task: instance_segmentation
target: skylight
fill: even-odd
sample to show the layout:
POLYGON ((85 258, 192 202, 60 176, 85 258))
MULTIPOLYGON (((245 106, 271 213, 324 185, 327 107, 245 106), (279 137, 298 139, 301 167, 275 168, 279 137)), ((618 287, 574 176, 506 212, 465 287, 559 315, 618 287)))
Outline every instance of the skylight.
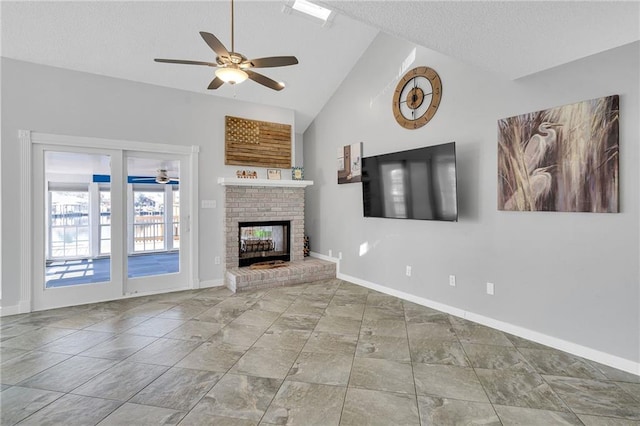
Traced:
POLYGON ((300 12, 314 17, 326 22, 331 14, 332 10, 317 5, 310 2, 306 0, 295 0, 292 6, 293 9, 300 12))

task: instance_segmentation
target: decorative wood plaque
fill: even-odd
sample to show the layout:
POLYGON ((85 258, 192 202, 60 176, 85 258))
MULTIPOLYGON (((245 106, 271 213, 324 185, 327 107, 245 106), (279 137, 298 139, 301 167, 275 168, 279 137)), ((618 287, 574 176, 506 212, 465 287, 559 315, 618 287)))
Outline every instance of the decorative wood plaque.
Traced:
POLYGON ((291 168, 291 125, 252 120, 229 116, 225 116, 225 165, 242 165, 275 168, 291 168))

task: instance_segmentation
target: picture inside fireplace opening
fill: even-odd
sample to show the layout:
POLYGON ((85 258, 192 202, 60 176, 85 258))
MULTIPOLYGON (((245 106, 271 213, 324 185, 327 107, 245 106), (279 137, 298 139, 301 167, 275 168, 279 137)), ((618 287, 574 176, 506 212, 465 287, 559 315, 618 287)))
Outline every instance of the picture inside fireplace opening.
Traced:
POLYGON ((239 266, 247 266, 257 262, 269 260, 289 260, 289 222, 272 222, 267 224, 245 223, 239 223, 239 230, 240 239, 239 244, 239 266))

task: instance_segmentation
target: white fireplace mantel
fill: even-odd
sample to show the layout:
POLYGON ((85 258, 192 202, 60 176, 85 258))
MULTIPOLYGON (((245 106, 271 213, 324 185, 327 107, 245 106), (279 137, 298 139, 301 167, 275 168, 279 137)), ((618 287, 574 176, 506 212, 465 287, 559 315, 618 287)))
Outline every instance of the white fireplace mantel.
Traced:
POLYGON ((218 184, 225 186, 254 186, 277 187, 304 187, 313 185, 313 181, 307 180, 285 180, 263 179, 235 178, 231 177, 218 177, 218 184))

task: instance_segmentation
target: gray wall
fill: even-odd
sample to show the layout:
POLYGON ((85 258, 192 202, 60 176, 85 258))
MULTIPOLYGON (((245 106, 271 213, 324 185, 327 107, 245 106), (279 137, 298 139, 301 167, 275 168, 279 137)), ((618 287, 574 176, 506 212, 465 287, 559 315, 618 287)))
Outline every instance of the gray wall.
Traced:
POLYGON ((307 191, 306 227, 313 251, 324 255, 342 253, 341 272, 353 277, 599 351, 633 361, 640 362, 639 191, 639 43, 632 44, 513 82, 503 79, 424 48, 417 48, 415 62, 409 67, 428 65, 438 71, 443 83, 443 100, 434 119, 418 131, 401 129, 392 116, 391 101, 402 63, 415 46, 383 34, 379 35, 304 135, 305 177, 316 182, 307 191), (621 214, 503 212, 497 210, 497 119, 613 94, 620 94, 620 186, 621 214), (388 219, 363 218, 361 184, 337 185, 336 148, 363 140, 364 157, 453 141, 457 142, 459 219, 458 223, 388 219), (486 282, 495 282, 495 296, 486 295, 486 282), (457 275, 457 287, 448 286, 449 274, 457 275), (412 265, 412 277, 405 276, 405 265, 412 265))
MULTIPOLYGON (((19 288, 20 243, 19 238, 19 185, 14 184, 20 175, 18 129, 49 133, 179 145, 196 145, 200 146, 199 165, 199 199, 217 200, 218 209, 199 209, 199 270, 195 275, 202 281, 214 281, 223 279, 222 265, 214 265, 214 256, 223 256, 223 187, 217 184, 218 176, 233 176, 235 170, 242 167, 224 166, 224 115, 290 124, 295 135, 294 111, 160 87, 2 58, 2 181, 2 235, 3 239, 2 266, 2 306, 11 306, 17 303, 20 295, 19 288)), ((263 170, 254 166, 245 169, 263 170)))

